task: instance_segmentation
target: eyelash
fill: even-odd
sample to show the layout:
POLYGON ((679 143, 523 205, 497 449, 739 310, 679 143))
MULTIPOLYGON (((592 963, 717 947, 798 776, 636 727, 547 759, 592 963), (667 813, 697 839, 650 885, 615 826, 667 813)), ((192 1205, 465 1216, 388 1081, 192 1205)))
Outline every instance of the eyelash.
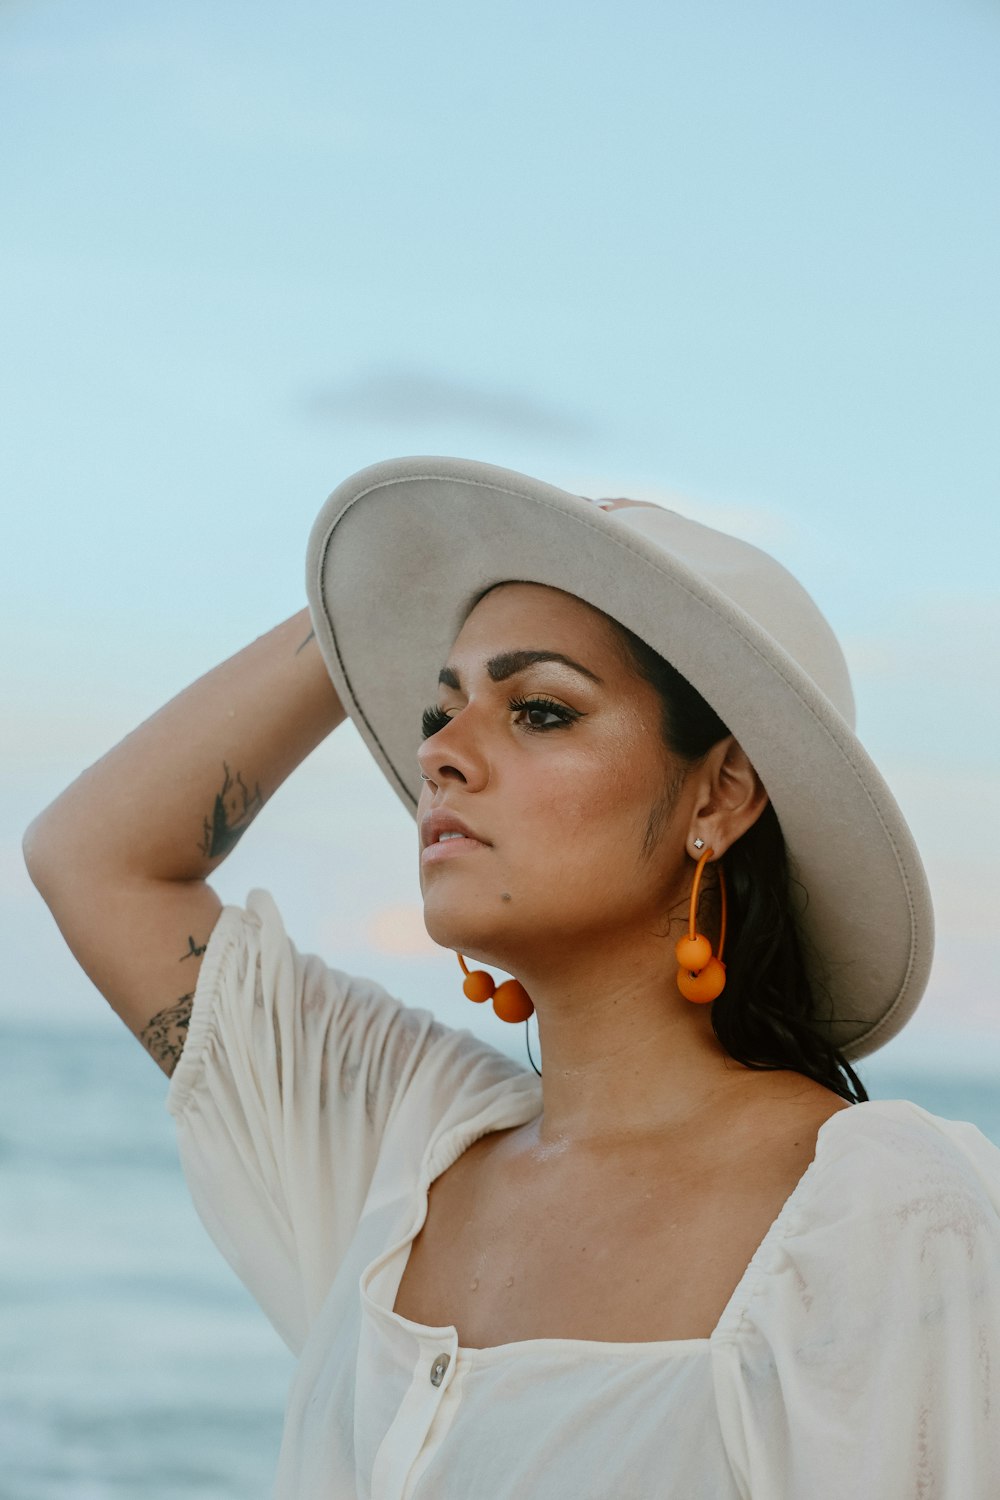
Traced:
MULTIPOLYGON (((543 697, 524 698, 517 697, 509 699, 508 708, 512 711, 521 711, 527 709, 539 709, 559 716, 561 723, 539 726, 530 724, 526 726, 529 732, 540 732, 565 727, 581 716, 576 712, 543 697)), ((425 740, 450 722, 449 716, 442 710, 434 705, 424 711, 422 718, 422 735, 425 740)))

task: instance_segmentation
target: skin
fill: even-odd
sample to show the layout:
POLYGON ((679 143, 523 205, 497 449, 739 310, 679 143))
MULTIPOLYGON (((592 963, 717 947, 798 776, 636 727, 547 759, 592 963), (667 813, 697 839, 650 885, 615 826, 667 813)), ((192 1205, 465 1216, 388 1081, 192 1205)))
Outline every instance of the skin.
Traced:
MULTIPOLYGON (((542 1159, 604 1159, 683 1137, 705 1143, 713 1132, 746 1125, 765 1100, 836 1101, 832 1093, 793 1072, 751 1070, 729 1058, 711 1031, 710 1008, 685 1001, 676 988, 674 944, 685 928, 699 837, 720 856, 759 817, 767 798, 741 747, 729 736, 690 771, 668 754, 661 739, 659 696, 627 664, 603 615, 568 593, 534 583, 509 583, 492 590, 469 615, 447 659, 463 687, 439 686, 437 702, 449 721, 423 742, 417 758, 425 775, 417 819, 436 806, 456 812, 490 847, 420 868, 425 924, 435 942, 519 978, 534 1002, 543 1056, 543 1112, 519 1132, 518 1144, 542 1159), (519 648, 555 650, 572 657, 603 679, 599 686, 559 663, 534 664, 506 681, 492 682, 483 665, 495 652, 519 648), (557 722, 546 709, 510 710, 508 699, 541 694, 581 715, 567 728, 538 728, 557 722), (651 851, 645 843, 652 817, 659 836, 651 851)), ((716 942, 710 895, 699 927, 716 942)))
MULTIPOLYGON (((539 584, 509 583, 490 591, 468 617, 448 658, 459 680, 439 686, 438 706, 446 717, 418 752, 425 781, 417 816, 436 806, 455 811, 490 846, 419 867, 427 930, 438 943, 520 979, 534 1002, 543 1055, 542 1108, 527 1124, 481 1135, 431 1185, 427 1220, 411 1248, 394 1304, 400 1314, 433 1327, 455 1323, 462 1345, 482 1348, 542 1337, 631 1342, 709 1337, 760 1242, 815 1154, 817 1131, 834 1112, 851 1107, 831 1090, 793 1071, 749 1069, 726 1055, 711 1030, 710 1006, 690 1004, 677 991, 674 943, 685 928, 699 837, 720 856, 759 817, 767 798, 744 752, 729 736, 692 769, 678 763, 662 745, 659 696, 633 672, 606 617, 571 595, 539 584), (497 683, 485 669, 488 658, 520 649, 562 651, 602 679, 596 683, 561 663, 536 663, 497 683), (508 700, 538 695, 578 713, 567 729, 543 707, 512 708, 508 700)), ((718 946, 712 864, 708 864, 697 925, 718 946)))

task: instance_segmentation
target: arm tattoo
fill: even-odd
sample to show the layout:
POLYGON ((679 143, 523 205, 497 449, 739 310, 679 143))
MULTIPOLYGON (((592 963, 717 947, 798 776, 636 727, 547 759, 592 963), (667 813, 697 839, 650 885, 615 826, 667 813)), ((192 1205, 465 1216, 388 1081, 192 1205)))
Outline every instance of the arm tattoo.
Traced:
POLYGON ((191 1014, 194 991, 183 996, 171 1006, 154 1016, 140 1034, 139 1039, 168 1076, 172 1076, 186 1041, 191 1014))
POLYGON ((211 819, 203 819, 204 842, 198 844, 198 848, 208 857, 224 856, 229 853, 262 806, 263 800, 258 782, 251 793, 238 772, 234 782, 227 765, 224 761, 224 781, 221 791, 216 797, 211 819))
POLYGON ((189 951, 181 955, 180 962, 192 956, 200 956, 204 954, 208 944, 197 946, 193 935, 189 935, 188 941, 189 943, 189 951))
POLYGON ((305 638, 301 644, 296 650, 295 654, 298 654, 315 636, 315 631, 311 629, 309 635, 305 638))

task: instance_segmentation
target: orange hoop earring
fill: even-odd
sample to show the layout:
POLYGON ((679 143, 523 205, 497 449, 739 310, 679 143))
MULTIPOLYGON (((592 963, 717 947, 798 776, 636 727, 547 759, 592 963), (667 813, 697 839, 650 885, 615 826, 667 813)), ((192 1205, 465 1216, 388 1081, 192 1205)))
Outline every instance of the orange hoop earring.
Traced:
POLYGON ((522 985, 515 979, 506 980, 497 987, 491 975, 482 970, 470 971, 462 955, 458 954, 459 963, 466 977, 463 982, 463 990, 468 999, 476 1003, 483 1003, 492 998, 494 1011, 501 1020, 515 1024, 529 1019, 534 1011, 533 1003, 522 985))
POLYGON ((716 999, 723 991, 726 981, 725 966, 722 959, 726 933, 727 905, 725 877, 721 865, 718 874, 721 902, 720 932, 718 954, 713 956, 711 944, 706 936, 696 931, 696 914, 698 897, 704 866, 714 853, 713 848, 707 847, 699 858, 692 885, 689 915, 688 934, 677 941, 675 951, 679 966, 677 986, 683 996, 693 1003, 708 1003, 716 999))

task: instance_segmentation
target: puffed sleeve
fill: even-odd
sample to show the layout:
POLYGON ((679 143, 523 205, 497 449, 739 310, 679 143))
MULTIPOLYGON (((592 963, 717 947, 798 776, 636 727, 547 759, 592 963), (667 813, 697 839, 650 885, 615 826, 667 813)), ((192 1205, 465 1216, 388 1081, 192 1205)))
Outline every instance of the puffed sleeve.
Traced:
POLYGON ((1000 1152, 971 1124, 943 1120, 906 1101, 877 1101, 834 1117, 835 1127, 810 1167, 808 1187, 773 1244, 741 1320, 717 1365, 717 1396, 731 1467, 746 1500, 996 1500, 1000 1492, 1000 1152))
POLYGON ((170 1082, 165 1106, 175 1119, 180 1162, 196 1208, 213 1240, 295 1354, 299 1353, 360 1219, 385 1130, 428 1052, 450 1032, 427 1011, 406 1007, 373 981, 331 968, 315 955, 301 955, 286 935, 276 904, 265 890, 252 890, 245 909, 225 905, 209 938, 195 993, 186 1043, 170 1082))

